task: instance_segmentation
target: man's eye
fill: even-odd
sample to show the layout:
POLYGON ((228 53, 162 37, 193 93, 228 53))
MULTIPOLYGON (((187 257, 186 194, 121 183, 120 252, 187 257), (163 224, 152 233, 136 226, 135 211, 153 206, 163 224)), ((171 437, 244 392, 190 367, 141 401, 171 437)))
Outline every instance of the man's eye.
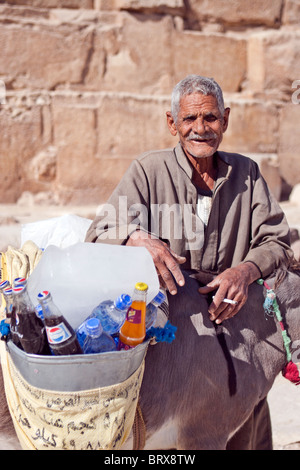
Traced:
POLYGON ((187 122, 195 120, 195 117, 191 116, 187 116, 182 119, 184 120, 182 121, 187 122))
POLYGON ((209 115, 205 117, 205 121, 208 122, 215 122, 217 119, 218 118, 214 115, 209 115))

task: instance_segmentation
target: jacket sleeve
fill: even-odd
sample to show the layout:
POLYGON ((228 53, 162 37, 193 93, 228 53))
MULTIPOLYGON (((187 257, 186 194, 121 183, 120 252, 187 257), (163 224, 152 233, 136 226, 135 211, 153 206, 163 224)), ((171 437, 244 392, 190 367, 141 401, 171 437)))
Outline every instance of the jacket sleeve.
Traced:
POLYGON ((253 190, 252 209, 252 217, 251 228, 252 238, 250 241, 250 248, 244 262, 249 261, 253 262, 260 269, 262 277, 267 277, 283 264, 287 264, 288 260, 292 257, 293 253, 290 247, 290 230, 285 216, 274 196, 270 192, 264 179, 258 170, 258 176, 255 182, 253 190))
POLYGON ((87 232, 85 242, 97 242, 113 244, 125 244, 129 235, 138 228, 148 231, 148 213, 149 191, 147 178, 139 160, 134 160, 107 202, 99 207, 95 218, 87 232))

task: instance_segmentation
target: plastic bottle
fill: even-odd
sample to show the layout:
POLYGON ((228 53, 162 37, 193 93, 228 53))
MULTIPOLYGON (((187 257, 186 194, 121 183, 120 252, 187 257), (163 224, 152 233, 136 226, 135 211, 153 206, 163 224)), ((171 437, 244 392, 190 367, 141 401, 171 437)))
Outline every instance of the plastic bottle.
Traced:
POLYGON ((98 318, 93 317, 86 320, 86 329, 87 335, 84 341, 83 350, 84 354, 94 354, 103 352, 116 351, 116 345, 114 340, 111 336, 104 332, 103 328, 98 318))
POLYGON ((102 302, 96 307, 94 308, 92 312, 80 326, 76 329, 77 336, 80 344, 83 345, 86 335, 86 320, 94 317, 99 319, 102 326, 105 332, 111 335, 118 333, 125 320, 127 311, 132 302, 132 297, 126 294, 123 294, 113 301, 111 300, 106 300, 102 302))
MULTIPOLYGON (((23 285, 13 288, 13 298, 12 319, 15 315, 16 326, 15 324, 15 332, 20 342, 22 348, 26 353, 43 355, 47 355, 51 354, 47 339, 45 328, 42 320, 38 318, 35 312, 34 307, 29 297, 26 286, 23 285)), ((16 337, 14 341, 17 341, 16 337)))
POLYGON ((123 294, 113 301, 111 300, 107 300, 100 303, 92 312, 91 317, 95 317, 99 319, 103 328, 105 332, 111 335, 116 333, 119 331, 125 320, 127 311, 132 302, 131 296, 123 294))
POLYGON ((132 304, 128 309, 126 316, 126 319, 120 330, 118 348, 118 350, 125 349, 129 349, 138 345, 143 342, 146 334, 145 322, 146 314, 146 299, 148 288, 147 284, 140 282, 135 285, 132 304))
POLYGON ((53 302, 52 297, 49 291, 40 292, 37 297, 42 307, 45 326, 49 345, 54 355, 65 355, 82 354, 82 349, 78 341, 76 334, 74 330, 53 302))
POLYGON ((158 307, 165 301, 166 297, 164 293, 160 291, 148 305, 147 304, 146 311, 146 332, 152 327, 156 320, 158 307))

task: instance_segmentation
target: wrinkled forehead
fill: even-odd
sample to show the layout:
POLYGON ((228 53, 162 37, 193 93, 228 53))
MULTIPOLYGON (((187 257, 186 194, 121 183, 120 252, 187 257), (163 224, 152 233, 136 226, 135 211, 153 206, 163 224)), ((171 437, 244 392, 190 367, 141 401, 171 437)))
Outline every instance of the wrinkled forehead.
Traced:
POLYGON ((182 113, 191 112, 193 111, 198 112, 202 111, 204 114, 208 113, 221 114, 219 109, 217 100, 214 95, 200 93, 198 92, 194 93, 183 95, 180 99, 180 106, 179 111, 182 115, 182 113))

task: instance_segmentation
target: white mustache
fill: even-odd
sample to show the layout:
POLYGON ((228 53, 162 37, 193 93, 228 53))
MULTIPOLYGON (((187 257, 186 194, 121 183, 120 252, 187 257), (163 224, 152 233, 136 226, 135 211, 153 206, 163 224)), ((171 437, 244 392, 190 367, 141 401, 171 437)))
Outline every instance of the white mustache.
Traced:
POLYGON ((201 141, 208 140, 215 140, 217 139, 217 135, 214 133, 206 133, 202 135, 191 133, 187 139, 188 141, 191 140, 201 141))

